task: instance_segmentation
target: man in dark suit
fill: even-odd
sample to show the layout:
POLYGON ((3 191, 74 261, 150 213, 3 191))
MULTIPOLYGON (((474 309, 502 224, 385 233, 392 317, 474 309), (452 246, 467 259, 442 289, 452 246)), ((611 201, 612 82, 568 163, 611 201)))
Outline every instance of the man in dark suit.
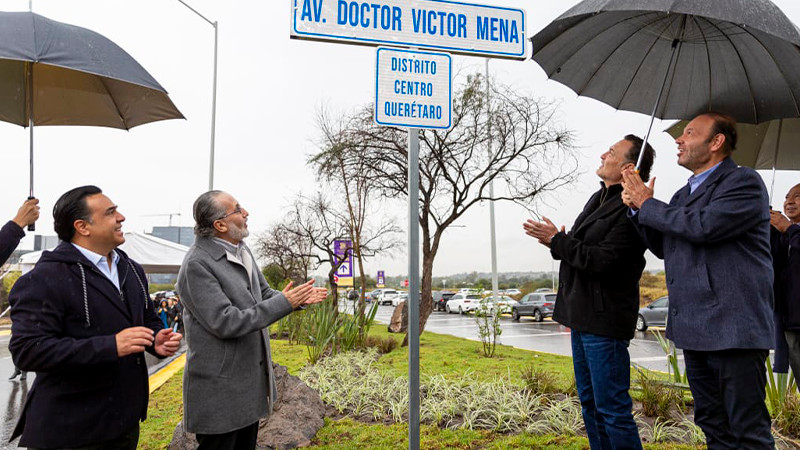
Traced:
POLYGON ((774 343, 772 310, 773 298, 772 284, 773 272, 770 253, 768 196, 763 181, 753 169, 738 166, 730 157, 736 145, 735 119, 716 113, 705 113, 692 120, 678 139, 678 163, 693 173, 688 184, 677 192, 668 204, 653 198, 653 182, 647 187, 633 169, 625 170, 623 200, 632 210, 630 214, 648 248, 657 256, 664 259, 670 302, 666 336, 684 351, 687 376, 695 403, 695 421, 705 433, 709 448, 774 448, 774 442, 770 430, 770 418, 765 404, 766 358, 774 343))
POLYGON ((37 375, 11 439, 21 434, 19 446, 42 449, 59 448, 82 449, 136 449, 140 422, 145 419, 148 402, 148 374, 143 352, 147 351, 159 357, 170 356, 179 348, 181 335, 163 328, 147 292, 147 280, 142 268, 117 247, 125 241, 121 228, 125 218, 107 196, 95 186, 83 186, 69 191, 60 197, 53 209, 55 231, 62 242, 52 251, 44 253, 33 270, 19 278, 10 293, 12 334, 9 345, 15 365, 22 370, 35 371, 37 375))
MULTIPOLYGON (((629 134, 601 155, 602 164, 595 173, 602 179, 600 189, 591 197, 569 233, 559 231, 549 219, 543 218, 544 222, 527 221, 523 226, 527 234, 550 248, 553 258, 561 260, 558 293, 553 319, 570 328, 575 376, 588 438, 592 448, 641 448, 641 442, 632 413, 632 401, 628 393, 630 386, 630 358, 627 347, 633 337, 639 302, 639 280, 645 265, 644 254, 645 248, 632 224, 627 218, 627 209, 621 199, 622 169, 635 166, 643 144, 642 139, 629 134)), ((648 143, 643 155, 641 174, 647 179, 654 157, 654 151, 648 143)))
MULTIPOLYGON (((776 315, 780 322, 776 324, 776 328, 782 328, 784 336, 779 336, 786 344, 786 351, 796 382, 800 376, 800 183, 791 188, 785 197, 784 208, 785 215, 778 211, 770 210, 770 222, 772 226, 772 243, 773 265, 775 272, 776 315)), ((782 342, 777 340, 778 345, 782 342)))

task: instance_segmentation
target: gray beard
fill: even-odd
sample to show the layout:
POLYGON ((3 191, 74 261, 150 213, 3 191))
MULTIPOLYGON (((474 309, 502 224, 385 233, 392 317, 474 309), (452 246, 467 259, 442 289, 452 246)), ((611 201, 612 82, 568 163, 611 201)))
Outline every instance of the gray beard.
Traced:
POLYGON ((237 242, 241 242, 245 238, 249 236, 249 229, 242 227, 241 228, 233 224, 228 224, 229 228, 229 237, 233 240, 237 242))

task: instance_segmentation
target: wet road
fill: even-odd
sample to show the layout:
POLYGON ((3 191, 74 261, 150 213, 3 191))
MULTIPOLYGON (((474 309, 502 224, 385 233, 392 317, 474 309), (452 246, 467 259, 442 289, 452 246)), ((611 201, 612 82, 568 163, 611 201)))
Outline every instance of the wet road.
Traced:
MULTIPOLYGON (((498 343, 518 348, 571 356, 571 343, 569 329, 549 319, 539 323, 527 317, 522 317, 519 322, 513 322, 509 316, 503 316, 501 320, 502 333, 498 339, 498 343)), ((652 370, 667 371, 667 359, 658 341, 649 330, 645 332, 636 332, 634 338, 630 343, 629 350, 632 362, 652 370)), ((473 340, 480 341, 476 323, 473 315, 448 314, 444 312, 433 312, 427 321, 426 330, 473 340)), ((388 324, 395 307, 387 306, 380 306, 376 316, 377 321, 388 324)), ((683 355, 679 350, 678 357, 683 371, 683 355)), ((659 330, 663 332, 663 328, 654 328, 659 330)))

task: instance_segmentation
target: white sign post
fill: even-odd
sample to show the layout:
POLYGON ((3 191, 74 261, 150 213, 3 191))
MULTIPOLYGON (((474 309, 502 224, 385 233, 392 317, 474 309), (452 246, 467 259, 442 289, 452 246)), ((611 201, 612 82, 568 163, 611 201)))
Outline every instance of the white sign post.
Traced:
POLYGON ((419 316, 420 294, 419 259, 419 128, 448 129, 452 126, 451 56, 436 50, 468 55, 522 60, 526 59, 525 14, 521 9, 487 6, 447 0, 290 0, 292 4, 290 38, 373 46, 398 46, 406 49, 380 47, 377 52, 375 112, 374 119, 380 125, 408 127, 408 192, 409 196, 408 225, 409 274, 408 283, 409 412, 409 450, 420 449, 419 377, 419 316))
POLYGON ((463 54, 512 59, 525 59, 525 13, 520 9, 480 5, 446 0, 380 0, 360 1, 338 0, 291 0, 293 5, 290 35, 293 38, 318 40, 377 46, 384 45, 425 48, 463 54))
POLYGON ((381 125, 439 129, 449 129, 451 125, 452 97, 452 59, 449 54, 380 47, 377 51, 376 79, 375 122, 381 125))

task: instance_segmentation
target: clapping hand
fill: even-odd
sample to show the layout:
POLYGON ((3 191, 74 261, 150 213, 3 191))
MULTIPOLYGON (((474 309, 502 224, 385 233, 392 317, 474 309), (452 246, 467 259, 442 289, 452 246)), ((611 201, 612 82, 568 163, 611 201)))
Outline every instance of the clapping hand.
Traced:
MULTIPOLYGON (((539 243, 549 247, 553 236, 559 233, 559 229, 546 217, 542 217, 544 222, 537 222, 530 219, 523 223, 523 228, 526 234, 537 239, 539 243)), ((562 225, 560 232, 565 232, 565 226, 562 225)))

